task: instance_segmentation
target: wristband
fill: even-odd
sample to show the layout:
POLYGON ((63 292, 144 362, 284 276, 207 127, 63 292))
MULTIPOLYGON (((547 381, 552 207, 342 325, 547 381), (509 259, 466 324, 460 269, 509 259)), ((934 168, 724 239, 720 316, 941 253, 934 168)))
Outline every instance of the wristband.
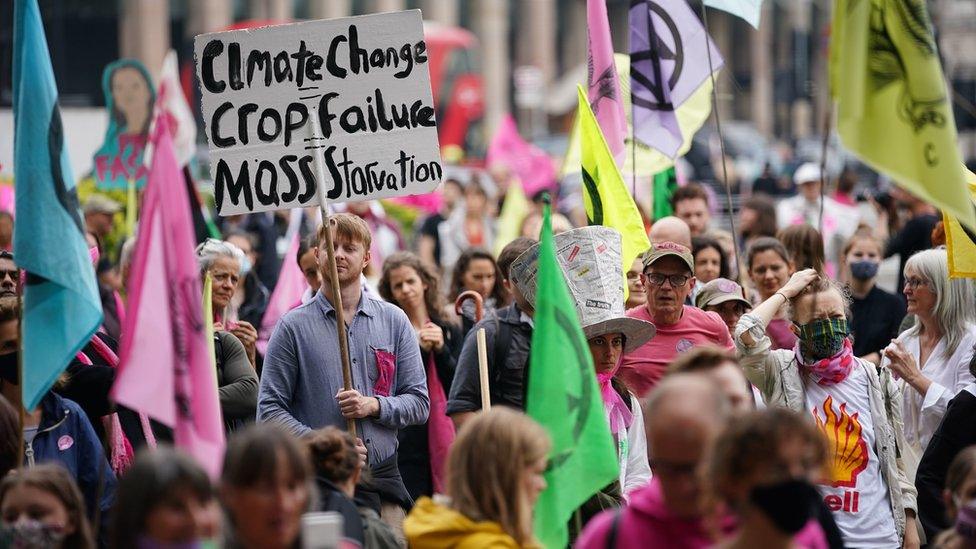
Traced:
POLYGON ((789 298, 784 294, 780 291, 776 291, 774 295, 779 295, 783 297, 786 302, 789 302, 789 298))

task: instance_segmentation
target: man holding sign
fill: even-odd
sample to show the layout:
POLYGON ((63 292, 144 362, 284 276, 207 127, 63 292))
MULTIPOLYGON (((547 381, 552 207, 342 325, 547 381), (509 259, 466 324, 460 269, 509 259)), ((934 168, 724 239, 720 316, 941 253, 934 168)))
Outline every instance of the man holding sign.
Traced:
POLYGON ((198 35, 195 40, 195 54, 218 213, 226 215, 320 205, 324 221, 315 253, 323 285, 313 300, 282 317, 269 341, 259 390, 257 420, 279 422, 298 435, 329 425, 356 428, 361 456, 369 465, 380 500, 406 508, 412 505, 396 466, 397 429, 426 422, 429 410, 425 375, 414 330, 402 310, 362 292, 361 273, 370 261, 371 234, 364 220, 352 214, 327 215, 326 204, 433 192, 442 174, 420 11, 401 12, 198 35))

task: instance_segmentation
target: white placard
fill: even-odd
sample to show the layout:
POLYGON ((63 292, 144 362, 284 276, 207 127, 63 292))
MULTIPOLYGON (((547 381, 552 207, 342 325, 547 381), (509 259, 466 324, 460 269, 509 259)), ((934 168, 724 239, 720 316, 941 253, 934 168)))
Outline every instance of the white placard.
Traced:
POLYGON ((321 155, 325 164, 324 188, 329 202, 357 201, 431 192, 440 182, 442 171, 420 10, 398 12, 197 35, 195 39, 195 55, 218 214, 225 215, 318 205, 313 154, 321 155), (321 135, 312 134, 313 117, 319 118, 321 135))

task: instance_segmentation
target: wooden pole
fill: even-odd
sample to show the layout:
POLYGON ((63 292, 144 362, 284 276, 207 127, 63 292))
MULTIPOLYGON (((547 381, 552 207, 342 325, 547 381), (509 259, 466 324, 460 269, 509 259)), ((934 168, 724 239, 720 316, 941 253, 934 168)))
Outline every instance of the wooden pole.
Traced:
MULTIPOLYGON (((322 218, 322 224, 329 229, 323 231, 327 253, 328 267, 328 280, 332 293, 331 301, 335 312, 342 369, 344 391, 352 390, 352 380, 347 331, 344 319, 344 313, 336 264, 331 226, 331 219, 329 215, 324 187, 325 175, 322 154, 318 149, 312 149, 312 155, 314 160, 316 189, 322 218)), ((310 113, 310 122, 309 126, 311 138, 321 138, 321 130, 317 113, 310 113)), ((355 419, 347 419, 347 431, 354 437, 358 436, 355 419)), ((317 140, 311 140, 309 144, 314 144, 317 140)))
POLYGON ((477 338, 480 384, 482 407, 483 412, 491 409, 488 369, 486 338, 486 333, 484 328, 479 328, 477 332, 477 338))

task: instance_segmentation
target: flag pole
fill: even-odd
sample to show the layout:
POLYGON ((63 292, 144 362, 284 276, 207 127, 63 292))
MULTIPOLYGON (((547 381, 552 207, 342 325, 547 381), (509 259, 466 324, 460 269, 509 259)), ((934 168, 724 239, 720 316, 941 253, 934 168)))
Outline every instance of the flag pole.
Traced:
POLYGON ((730 227, 732 233, 733 249, 736 261, 736 268, 733 274, 736 282, 740 282, 741 267, 739 263, 741 259, 738 243, 738 236, 736 231, 730 183, 728 177, 726 161, 726 153, 720 120, 719 107, 717 97, 717 89, 710 45, 710 34, 707 16, 707 11, 704 1, 701 6, 702 21, 705 28, 705 41, 709 70, 709 74, 712 86, 712 110, 716 126, 720 147, 722 169, 730 227))
POLYGON ((25 289, 20 282, 18 270, 18 279, 17 283, 18 319, 17 329, 18 333, 18 347, 20 351, 18 354, 18 381, 17 402, 12 402, 18 411, 20 423, 20 428, 18 432, 18 447, 19 445, 18 464, 22 465, 25 452, 25 444, 24 429, 26 422, 26 411, 23 404, 24 374, 23 359, 24 361, 23 344, 23 293, 25 289))
MULTIPOLYGON (((313 149, 312 155, 314 159, 316 192, 318 197, 323 226, 328 230, 323 230, 328 264, 328 282, 332 291, 332 303, 336 316, 339 347, 342 367, 343 387, 346 391, 352 390, 351 369, 346 326, 335 257, 331 222, 324 188, 325 174, 322 155, 313 149)), ((311 138, 320 138, 321 130, 317 114, 312 113, 310 117, 311 122, 308 126, 311 138)), ((353 437, 357 436, 356 420, 349 418, 347 422, 347 430, 353 437)))

